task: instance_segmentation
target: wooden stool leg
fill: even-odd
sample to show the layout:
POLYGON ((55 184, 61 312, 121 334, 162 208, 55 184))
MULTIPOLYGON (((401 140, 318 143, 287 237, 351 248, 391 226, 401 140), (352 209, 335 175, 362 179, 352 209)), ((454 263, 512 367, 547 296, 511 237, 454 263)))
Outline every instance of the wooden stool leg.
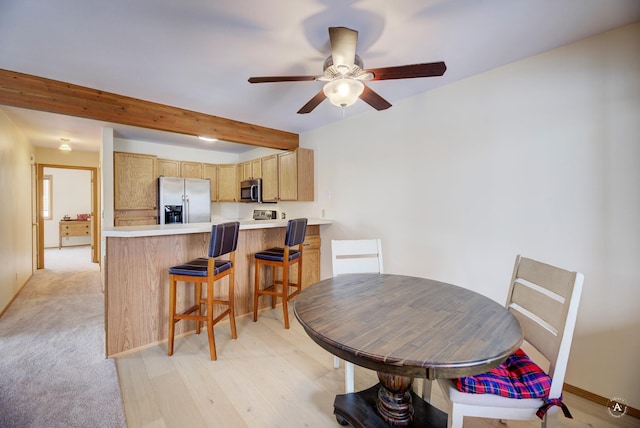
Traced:
POLYGON ((257 320, 258 305, 258 301, 260 285, 260 273, 261 265, 258 259, 256 259, 255 266, 255 280, 254 285, 253 308, 253 321, 256 322, 257 320))
POLYGON ((174 345, 175 323, 176 299, 176 281, 174 280, 172 275, 170 275, 170 281, 169 312, 169 316, 168 349, 168 356, 171 356, 173 353, 174 345))
POLYGON ((209 344, 210 356, 211 360, 213 361, 217 359, 215 343, 214 331, 213 316, 214 311, 213 310, 213 283, 207 283, 206 315, 207 331, 209 344))
POLYGON ((235 318, 235 308, 234 310, 235 300, 234 284, 235 278, 234 271, 234 267, 232 267, 232 270, 228 277, 229 283, 229 295, 228 299, 229 303, 229 316, 231 331, 231 335, 232 339, 237 339, 237 334, 235 318))
MULTIPOLYGON (((194 293, 195 304, 197 305, 196 313, 197 317, 202 315, 202 289, 203 283, 194 283, 195 288, 194 293)), ((196 334, 200 334, 201 330, 201 321, 196 319, 196 334)))
POLYGON ((302 272, 303 274, 302 267, 303 259, 301 256, 298 260, 298 270, 297 289, 299 291, 301 291, 302 287, 302 272))
MULTIPOLYGON (((273 291, 274 293, 277 291, 276 276, 277 270, 275 266, 272 266, 272 270, 271 268, 272 274, 271 279, 273 286, 273 291)), ((273 293, 271 296, 271 304, 272 308, 275 308, 277 301, 277 296, 273 293)))
POLYGON ((288 307, 288 300, 289 266, 286 262, 283 264, 282 295, 282 304, 283 308, 284 326, 286 330, 290 328, 289 324, 288 307))

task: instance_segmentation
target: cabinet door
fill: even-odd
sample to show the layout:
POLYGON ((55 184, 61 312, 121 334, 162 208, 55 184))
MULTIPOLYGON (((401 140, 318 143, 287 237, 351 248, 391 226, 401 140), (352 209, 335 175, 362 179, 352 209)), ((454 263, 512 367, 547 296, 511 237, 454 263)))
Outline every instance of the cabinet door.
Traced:
POLYGON ((231 164, 229 165, 218 165, 218 201, 236 202, 237 200, 236 164, 231 164))
POLYGON ((214 202, 218 200, 218 182, 217 178, 218 166, 214 164, 203 164, 203 179, 209 179, 211 184, 211 201, 214 202))
POLYGON ((180 177, 185 178, 194 178, 199 179, 203 178, 202 175, 202 164, 195 162, 190 162, 180 161, 180 177))
POLYGON ((284 201, 293 201, 297 200, 297 177, 298 173, 297 162, 297 154, 295 151, 289 152, 278 155, 279 161, 278 169, 279 193, 279 200, 284 201))
POLYGON ((251 171, 252 177, 256 179, 258 178, 262 178, 262 169, 261 171, 262 162, 260 158, 251 161, 251 171))
POLYGON ((252 178, 252 165, 250 161, 246 162, 244 162, 239 165, 240 167, 240 174, 239 181, 247 180, 252 178))
POLYGON ((114 152, 114 210, 139 209, 155 209, 157 206, 157 156, 118 152, 114 152))
POLYGON ((306 237, 303 243, 303 262, 302 285, 304 288, 320 280, 320 235, 311 235, 306 237))
POLYGON ((164 159, 157 159, 157 170, 158 176, 171 177, 179 177, 180 164, 179 161, 164 159))
POLYGON ((274 202, 278 200, 278 155, 274 155, 262 158, 261 166, 262 176, 262 196, 264 201, 274 202))

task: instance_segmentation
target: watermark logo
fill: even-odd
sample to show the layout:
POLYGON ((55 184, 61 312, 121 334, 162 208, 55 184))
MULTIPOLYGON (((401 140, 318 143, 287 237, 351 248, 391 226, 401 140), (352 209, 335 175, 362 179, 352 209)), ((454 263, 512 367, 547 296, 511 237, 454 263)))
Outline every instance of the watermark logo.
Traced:
POLYGON ((617 397, 613 397, 608 401, 607 406, 607 411, 612 417, 619 418, 623 417, 627 412, 627 406, 626 402, 623 398, 617 397))

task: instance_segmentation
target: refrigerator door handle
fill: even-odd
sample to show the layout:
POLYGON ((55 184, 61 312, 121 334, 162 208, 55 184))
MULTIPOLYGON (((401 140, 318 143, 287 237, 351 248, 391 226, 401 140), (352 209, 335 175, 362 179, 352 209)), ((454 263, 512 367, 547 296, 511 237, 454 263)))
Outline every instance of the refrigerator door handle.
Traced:
POLYGON ((187 195, 183 195, 183 199, 185 208, 185 216, 183 216, 183 223, 189 223, 189 216, 190 218, 189 210, 190 212, 189 205, 189 196, 187 195))

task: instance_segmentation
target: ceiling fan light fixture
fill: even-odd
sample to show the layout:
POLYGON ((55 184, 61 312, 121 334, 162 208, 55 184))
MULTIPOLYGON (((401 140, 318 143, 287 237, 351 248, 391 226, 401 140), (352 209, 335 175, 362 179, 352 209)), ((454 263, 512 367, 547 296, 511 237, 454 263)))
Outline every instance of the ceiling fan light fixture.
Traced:
POLYGON ((355 103, 364 90, 364 85, 361 81, 348 78, 341 79, 337 79, 324 84, 323 91, 326 96, 333 105, 343 108, 349 107, 355 103))

